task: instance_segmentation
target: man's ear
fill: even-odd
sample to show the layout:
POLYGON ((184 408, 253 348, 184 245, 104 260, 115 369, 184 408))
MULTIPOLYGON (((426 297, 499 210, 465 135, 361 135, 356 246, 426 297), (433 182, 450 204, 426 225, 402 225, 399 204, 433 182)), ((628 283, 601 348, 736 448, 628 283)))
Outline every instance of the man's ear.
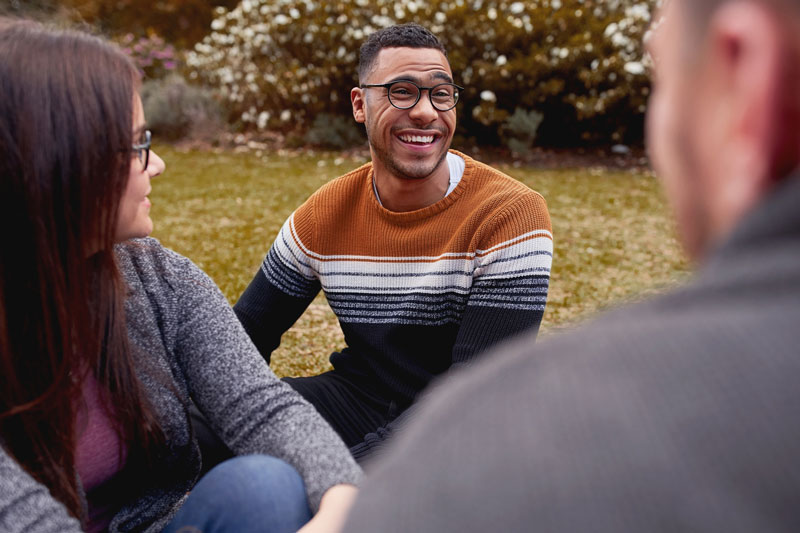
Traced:
POLYGON ((351 89, 350 97, 353 113, 356 122, 360 123, 364 123, 366 119, 365 114, 365 109, 366 103, 365 103, 363 90, 357 87, 351 89))
POLYGON ((718 154, 727 158, 732 167, 726 185, 726 193, 736 197, 736 203, 752 203, 775 178, 777 160, 780 156, 785 107, 787 103, 787 36, 776 11, 766 3, 749 0, 741 0, 722 4, 711 17, 708 32, 709 65, 717 79, 715 84, 723 99, 718 127, 726 130, 731 154, 718 154))

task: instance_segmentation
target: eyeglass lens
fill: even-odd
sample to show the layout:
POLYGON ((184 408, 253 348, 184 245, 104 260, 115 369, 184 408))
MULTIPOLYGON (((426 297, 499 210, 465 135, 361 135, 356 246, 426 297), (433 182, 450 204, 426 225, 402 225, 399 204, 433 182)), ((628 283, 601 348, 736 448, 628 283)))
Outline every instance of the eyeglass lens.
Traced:
MULTIPOLYGON (((416 104, 420 97, 420 88, 412 82, 400 81, 392 84, 388 89, 388 96, 392 104, 397 107, 403 109, 412 107, 416 104)), ((440 111, 446 111, 453 108, 457 103, 459 95, 458 88, 449 83, 442 83, 429 89, 429 96, 432 106, 440 111)))
POLYGON ((149 162, 149 156, 151 141, 151 132, 148 130, 142 132, 142 136, 138 139, 137 143, 133 147, 138 159, 142 163, 143 169, 147 169, 149 162))

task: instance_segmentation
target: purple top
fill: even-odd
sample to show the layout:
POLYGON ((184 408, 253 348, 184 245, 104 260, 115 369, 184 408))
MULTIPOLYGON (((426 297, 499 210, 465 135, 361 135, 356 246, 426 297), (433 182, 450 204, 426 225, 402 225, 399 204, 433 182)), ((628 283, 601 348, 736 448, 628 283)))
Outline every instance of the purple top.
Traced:
POLYGON ((87 496, 88 510, 87 530, 91 533, 105 530, 122 502, 102 488, 104 484, 114 478, 124 467, 127 456, 127 446, 119 437, 109 413, 113 416, 113 409, 96 379, 90 373, 85 380, 83 386, 83 404, 78 412, 77 425, 78 437, 75 455, 76 468, 87 496))

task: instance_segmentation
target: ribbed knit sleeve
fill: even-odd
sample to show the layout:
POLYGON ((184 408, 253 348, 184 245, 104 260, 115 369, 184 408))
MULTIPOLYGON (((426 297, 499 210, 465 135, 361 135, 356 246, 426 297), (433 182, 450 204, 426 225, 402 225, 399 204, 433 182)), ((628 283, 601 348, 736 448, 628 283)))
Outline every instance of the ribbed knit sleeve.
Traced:
POLYGON ((282 334, 291 327, 302 314, 320 290, 320 283, 305 257, 312 241, 313 221, 313 198, 292 214, 283 226, 255 276, 234 307, 237 316, 262 356, 269 362, 272 351, 279 346, 282 334))
POLYGON ((553 242, 549 215, 544 199, 534 191, 521 191, 515 198, 507 203, 487 220, 477 236, 478 245, 475 252, 475 264, 471 287, 452 353, 454 364, 465 363, 497 342, 526 330, 538 330, 545 309, 553 254, 553 242))

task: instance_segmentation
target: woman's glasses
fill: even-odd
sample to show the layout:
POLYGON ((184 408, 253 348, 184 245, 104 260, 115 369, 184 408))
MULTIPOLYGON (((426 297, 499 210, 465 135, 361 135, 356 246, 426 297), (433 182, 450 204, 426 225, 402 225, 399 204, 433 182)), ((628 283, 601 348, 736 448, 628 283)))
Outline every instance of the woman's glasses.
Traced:
POLYGON ((139 142, 132 145, 132 151, 143 165, 143 169, 147 169, 149 158, 151 143, 151 134, 150 130, 145 130, 142 135, 142 137, 139 142))

